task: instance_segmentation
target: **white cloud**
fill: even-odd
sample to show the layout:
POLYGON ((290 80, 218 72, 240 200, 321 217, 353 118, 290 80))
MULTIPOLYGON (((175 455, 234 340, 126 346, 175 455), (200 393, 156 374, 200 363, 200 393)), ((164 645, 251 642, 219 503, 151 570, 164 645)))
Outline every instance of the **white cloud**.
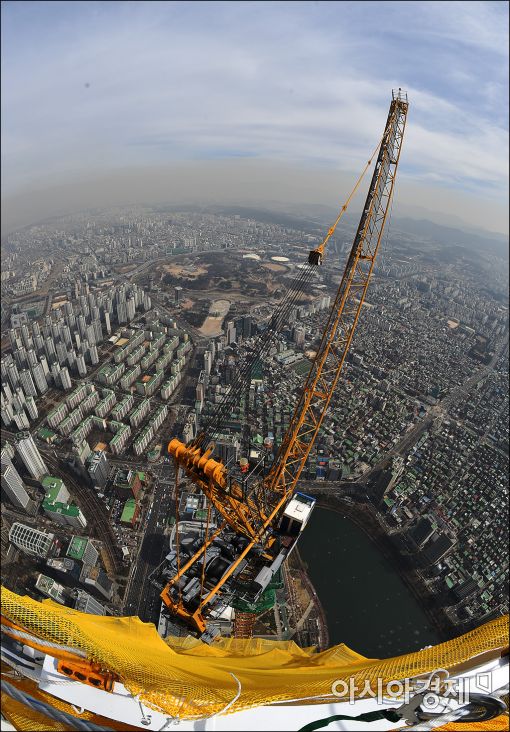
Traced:
POLYGON ((503 201, 508 177, 508 145, 506 127, 501 117, 501 95, 506 73, 501 64, 507 30, 501 18, 508 12, 501 3, 400 2, 396 3, 322 3, 146 4, 91 4, 80 30, 80 4, 74 23, 71 9, 66 16, 67 35, 57 23, 44 37, 37 28, 40 46, 32 46, 30 28, 3 21, 9 41, 3 64, 3 156, 4 192, 124 166, 162 164, 177 160, 242 155, 355 171, 361 167, 381 133, 392 87, 408 85, 411 105, 401 170, 409 179, 475 191, 487 199, 503 201), (476 75, 494 67, 494 74, 483 86, 476 75), (438 53, 425 58, 433 41, 438 53), (360 23, 361 13, 366 13, 366 23, 360 23))

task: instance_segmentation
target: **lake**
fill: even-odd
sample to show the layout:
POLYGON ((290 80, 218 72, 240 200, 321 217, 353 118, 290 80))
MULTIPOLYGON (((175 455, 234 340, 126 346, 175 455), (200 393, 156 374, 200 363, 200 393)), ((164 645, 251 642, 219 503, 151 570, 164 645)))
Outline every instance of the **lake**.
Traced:
POLYGON ((308 573, 323 607, 328 623, 330 646, 344 643, 354 650, 368 657, 387 657, 417 650, 440 640, 417 601, 392 565, 363 531, 349 519, 335 512, 316 507, 309 522, 299 541, 299 552, 308 569, 308 573))

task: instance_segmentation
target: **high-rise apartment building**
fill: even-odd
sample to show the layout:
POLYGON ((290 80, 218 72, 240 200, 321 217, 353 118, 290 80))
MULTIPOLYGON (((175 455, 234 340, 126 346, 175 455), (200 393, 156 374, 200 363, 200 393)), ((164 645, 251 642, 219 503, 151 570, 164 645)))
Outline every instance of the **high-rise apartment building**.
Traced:
POLYGON ((18 412, 14 413, 13 418, 15 424, 18 430, 28 429, 30 425, 30 421, 25 413, 24 409, 20 409, 18 412))
POLYGON ((4 399, 8 402, 10 403, 12 401, 13 397, 13 392, 9 383, 4 381, 1 385, 2 396, 2 400, 4 399))
POLYGON ((0 410, 1 418, 3 423, 6 427, 10 426, 14 416, 14 412, 12 407, 10 403, 6 402, 6 403, 2 405, 0 410))
POLYGON ((37 390, 34 383, 31 373, 28 369, 25 369, 20 372, 20 382, 24 392, 26 396, 37 396, 37 390))
POLYGON ((38 411, 35 400, 33 396, 27 396, 25 408, 26 408, 30 420, 36 420, 38 417, 38 411))
POLYGON ((85 377, 87 373, 87 368, 85 363, 85 359, 83 353, 78 353, 77 357, 76 358, 76 366, 80 377, 85 377))
POLYGON ((18 432, 15 439, 17 451, 31 476, 36 480, 40 480, 44 475, 48 474, 48 470, 31 435, 28 431, 18 432))
POLYGON ((26 510, 30 503, 30 498, 25 488, 25 486, 19 474, 11 461, 2 454, 1 475, 1 488, 9 500, 15 507, 26 510))
POLYGON ((60 374, 60 378, 63 390, 68 390, 72 388, 72 384, 68 369, 65 365, 61 370, 60 374))
POLYGON ((48 385, 46 379, 42 365, 39 362, 32 367, 32 373, 33 379, 39 394, 43 395, 48 389, 48 385))
POLYGON ((91 459, 88 468, 88 472, 93 484, 102 488, 105 486, 109 475, 109 463, 104 451, 99 451, 94 454, 91 459))
POLYGON ((92 365, 97 365, 99 362, 99 357, 97 347, 96 345, 91 345, 89 349, 89 354, 90 360, 92 365))
POLYGON ((17 367, 15 363, 11 362, 7 368, 7 374, 8 380, 13 390, 18 386, 19 382, 19 372, 17 367))

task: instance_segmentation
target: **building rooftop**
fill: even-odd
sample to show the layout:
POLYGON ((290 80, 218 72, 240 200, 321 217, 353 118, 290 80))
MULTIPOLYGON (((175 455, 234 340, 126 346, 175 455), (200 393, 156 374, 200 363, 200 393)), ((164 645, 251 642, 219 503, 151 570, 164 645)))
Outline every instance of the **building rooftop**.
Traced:
POLYGON ((87 537, 78 537, 76 536, 72 538, 66 553, 68 557, 78 560, 82 560, 88 541, 87 537))
POLYGON ((37 580, 36 584, 37 588, 44 592, 49 593, 55 582, 52 578, 42 574, 40 574, 37 580))
POLYGON ((40 438, 45 440, 53 437, 57 434, 56 433, 48 428, 42 427, 38 430, 38 435, 40 438))
POLYGON ((46 492, 46 496, 44 502, 45 504, 54 503, 58 495, 61 490, 63 485, 63 481, 59 478, 51 476, 45 476, 41 482, 42 485, 46 492))
POLYGON ((127 500, 124 506, 121 517, 120 522, 131 522, 135 514, 136 508, 136 500, 133 498, 127 500))
POLYGON ((48 498, 43 501, 43 508, 52 512, 67 516, 76 517, 80 514, 80 510, 78 506, 74 504, 70 503, 54 502, 48 498))

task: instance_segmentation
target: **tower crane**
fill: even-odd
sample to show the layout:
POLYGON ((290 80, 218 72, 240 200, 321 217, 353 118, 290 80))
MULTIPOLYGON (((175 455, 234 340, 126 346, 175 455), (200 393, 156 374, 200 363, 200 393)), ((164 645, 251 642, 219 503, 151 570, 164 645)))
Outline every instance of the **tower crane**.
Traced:
MULTIPOLYGON (((356 328, 376 260, 391 202, 404 134, 408 109, 407 95, 399 89, 393 92, 387 120, 378 150, 371 182, 345 269, 309 372, 297 402, 288 428, 270 468, 264 476, 256 475, 251 482, 214 457, 214 438, 222 419, 231 408, 242 381, 250 371, 250 361, 245 364, 225 401, 197 436, 186 444, 177 439, 169 441, 168 452, 174 458, 176 477, 176 496, 180 469, 209 499, 209 513, 204 541, 190 552, 182 552, 179 547, 178 520, 176 515, 175 572, 161 592, 161 598, 171 614, 184 620, 206 637, 207 620, 219 617, 232 598, 240 596, 253 601, 259 597, 294 547, 311 514, 315 500, 295 490, 328 409, 356 328), (211 503, 221 518, 220 526, 210 531, 211 503)), ((309 253, 308 261, 293 290, 271 322, 275 328, 285 320, 296 297, 322 263, 327 244, 361 180, 362 174, 349 198, 321 244, 309 253)), ((261 350, 272 342, 268 334, 261 350)), ((253 357, 260 356, 261 348, 253 357)))

